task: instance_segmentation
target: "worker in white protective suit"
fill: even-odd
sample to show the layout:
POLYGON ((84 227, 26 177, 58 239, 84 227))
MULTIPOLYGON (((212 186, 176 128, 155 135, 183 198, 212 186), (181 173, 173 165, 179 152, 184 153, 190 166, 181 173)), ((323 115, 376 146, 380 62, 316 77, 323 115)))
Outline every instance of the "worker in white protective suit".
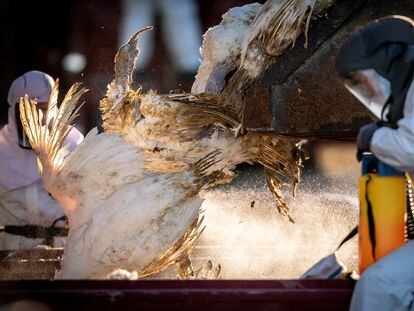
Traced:
MULTIPOLYGON (((66 226, 65 221, 58 220, 65 216, 63 211, 57 203, 44 188, 39 176, 36 156, 26 138, 21 123, 19 115, 19 99, 27 94, 30 99, 37 99, 39 109, 46 109, 47 105, 54 82, 53 78, 45 73, 38 71, 30 71, 14 80, 9 90, 8 97, 9 108, 8 113, 8 123, 0 129, 0 249, 14 249, 31 248, 44 243, 46 238, 27 238, 21 235, 25 225, 34 225, 44 227, 55 226, 59 227, 66 226), (5 227, 11 227, 15 233, 9 234, 5 227)), ((77 129, 73 128, 65 142, 72 151, 83 139, 83 135, 77 129)), ((65 238, 51 238, 56 242, 54 246, 63 246, 65 238)))
MULTIPOLYGON (((414 175, 414 24, 411 19, 399 16, 393 16, 376 20, 358 31, 343 45, 337 57, 336 65, 338 73, 344 81, 345 87, 360 101, 377 116, 380 121, 371 123, 361 128, 357 138, 357 146, 360 152, 371 151, 379 160, 398 170, 414 175)), ((356 285, 351 304, 351 310, 414 310, 414 244, 412 228, 408 227, 408 242, 390 254, 384 257, 364 271, 356 285)), ((407 207, 407 218, 412 222, 412 209, 407 207)))

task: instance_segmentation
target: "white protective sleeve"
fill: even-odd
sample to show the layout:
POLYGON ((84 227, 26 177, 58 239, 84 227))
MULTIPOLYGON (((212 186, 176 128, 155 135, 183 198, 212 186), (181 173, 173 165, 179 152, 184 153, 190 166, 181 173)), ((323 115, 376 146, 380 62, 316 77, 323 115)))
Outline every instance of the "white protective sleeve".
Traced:
POLYGON ((413 173, 414 171, 414 83, 412 83, 407 93, 404 109, 404 117, 398 121, 398 129, 393 129, 385 127, 378 129, 374 134, 371 141, 370 149, 380 160, 398 170, 413 173))

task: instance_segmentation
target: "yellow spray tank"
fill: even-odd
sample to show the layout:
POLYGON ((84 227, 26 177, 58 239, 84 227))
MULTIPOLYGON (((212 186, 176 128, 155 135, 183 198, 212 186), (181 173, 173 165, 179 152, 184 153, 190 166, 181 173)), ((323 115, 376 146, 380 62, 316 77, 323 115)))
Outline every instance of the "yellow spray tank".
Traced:
POLYGON ((405 231, 406 225, 407 195, 407 181, 403 173, 394 169, 378 160, 373 154, 364 154, 362 161, 362 175, 359 181, 359 201, 360 207, 359 230, 359 273, 362 274, 364 270, 372 264, 401 246, 406 241, 406 235, 405 231))

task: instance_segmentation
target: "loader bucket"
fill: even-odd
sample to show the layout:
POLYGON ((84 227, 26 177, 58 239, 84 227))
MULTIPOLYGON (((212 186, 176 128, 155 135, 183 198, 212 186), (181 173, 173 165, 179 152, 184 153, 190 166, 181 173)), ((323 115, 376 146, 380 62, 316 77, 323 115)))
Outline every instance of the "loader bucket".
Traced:
POLYGON ((254 87, 248 90, 245 120, 247 128, 254 131, 273 132, 284 135, 308 138, 326 138, 336 140, 353 140, 361 126, 373 120, 374 116, 347 91, 343 86, 335 71, 335 58, 339 48, 355 29, 377 18, 389 15, 404 15, 412 18, 414 14, 414 2, 405 0, 394 1, 380 0, 339 0, 330 7, 324 16, 320 17, 312 23, 308 33, 308 47, 304 48, 304 35, 298 39, 294 47, 286 51, 267 71, 254 87))

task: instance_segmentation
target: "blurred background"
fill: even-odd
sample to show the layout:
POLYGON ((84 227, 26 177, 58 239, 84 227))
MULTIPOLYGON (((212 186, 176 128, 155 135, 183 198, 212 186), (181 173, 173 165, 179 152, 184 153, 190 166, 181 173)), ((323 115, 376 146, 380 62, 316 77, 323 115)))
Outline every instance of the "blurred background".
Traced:
POLYGON ((141 54, 137 63, 136 82, 143 85, 144 89, 155 88, 162 94, 176 88, 189 91, 199 64, 199 50, 202 40, 202 34, 210 27, 219 23, 222 15, 231 7, 243 5, 254 1, 241 0, 97 0, 28 1, 2 0, 0 4, 1 20, 0 34, 2 41, 0 52, 1 65, 0 76, 0 124, 7 123, 7 95, 10 85, 15 78, 30 70, 41 70, 60 80, 62 94, 76 81, 82 81, 91 90, 85 98, 86 103, 77 126, 85 133, 99 122, 97 111, 98 103, 113 75, 113 60, 117 50, 137 29, 150 25, 156 26, 154 31, 144 33, 140 39, 141 54))

